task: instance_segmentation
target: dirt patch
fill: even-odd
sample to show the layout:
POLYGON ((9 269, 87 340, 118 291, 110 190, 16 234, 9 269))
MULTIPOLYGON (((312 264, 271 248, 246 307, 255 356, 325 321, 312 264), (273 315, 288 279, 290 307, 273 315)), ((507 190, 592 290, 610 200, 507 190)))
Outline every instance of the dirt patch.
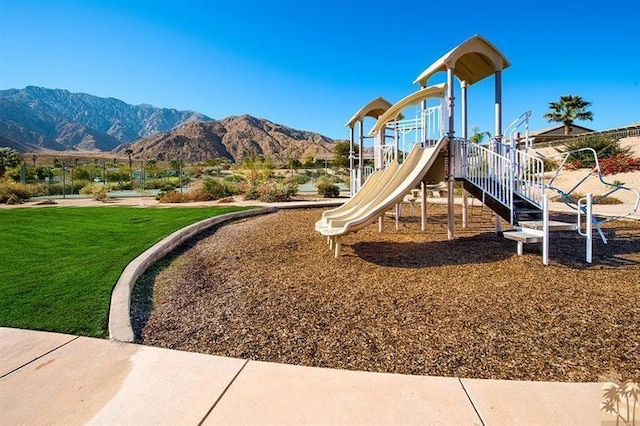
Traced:
POLYGON ((335 260, 323 239, 312 228, 322 211, 317 209, 285 211, 228 225, 200 239, 146 278, 147 283, 136 287, 132 313, 139 342, 144 344, 256 360, 346 369, 429 375, 503 379, 570 381, 596 381, 611 377, 640 380, 640 222, 607 223, 608 246, 596 241, 593 266, 584 262, 584 241, 574 233, 554 234, 550 250, 551 266, 543 267, 538 246, 525 246, 524 256, 515 255, 515 243, 492 233, 491 212, 483 207, 472 207, 470 229, 463 231, 458 220, 455 240, 447 241, 445 206, 430 205, 428 231, 421 232, 418 218, 405 218, 396 231, 393 220, 387 217, 383 234, 374 225, 343 239, 343 255, 335 260))

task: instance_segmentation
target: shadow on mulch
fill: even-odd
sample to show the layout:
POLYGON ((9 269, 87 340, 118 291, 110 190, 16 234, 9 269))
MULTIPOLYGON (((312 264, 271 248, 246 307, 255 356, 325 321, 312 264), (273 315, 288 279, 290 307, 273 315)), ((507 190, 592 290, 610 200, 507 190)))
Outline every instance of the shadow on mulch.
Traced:
POLYGON ((501 237, 493 233, 484 233, 469 237, 459 237, 454 240, 446 241, 404 242, 379 241, 371 242, 363 241, 351 245, 356 255, 367 262, 386 267, 413 268, 420 268, 437 266, 491 263, 513 256, 513 249, 504 244, 501 237))
MULTIPOLYGON (((516 242, 508 240, 492 231, 492 227, 485 223, 479 228, 475 222, 475 230, 486 231, 472 236, 456 236, 454 240, 432 240, 421 242, 371 241, 361 241, 345 246, 353 249, 356 256, 369 263, 387 267, 412 268, 472 264, 485 264, 507 259, 516 255, 516 242)), ((640 253, 640 236, 632 223, 617 221, 615 225, 605 224, 602 231, 608 241, 605 245, 595 227, 593 231, 593 263, 586 263, 586 239, 575 231, 555 232, 551 234, 549 258, 552 263, 572 269, 595 268, 593 269, 623 268, 640 264, 637 260, 631 259, 629 255, 640 253)), ((542 244, 525 244, 523 254, 536 254, 542 256, 542 244)), ((447 219, 446 215, 434 215, 429 217, 429 224, 446 227, 447 219)), ((419 222, 419 218, 400 218, 400 225, 419 222)), ((575 223, 575 217, 557 216, 552 219, 575 223)), ((460 233, 460 225, 456 224, 456 232, 460 233)), ((444 234, 446 230, 439 230, 444 234)))

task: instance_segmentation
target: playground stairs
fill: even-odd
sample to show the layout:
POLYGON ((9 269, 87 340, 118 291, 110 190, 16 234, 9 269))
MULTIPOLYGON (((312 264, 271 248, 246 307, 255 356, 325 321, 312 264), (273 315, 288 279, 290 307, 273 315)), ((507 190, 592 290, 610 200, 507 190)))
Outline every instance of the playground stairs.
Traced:
MULTIPOLYGON (((501 234, 506 238, 517 242, 517 251, 519 255, 523 254, 523 244, 529 244, 541 243, 544 241, 543 214, 542 209, 516 192, 512 193, 513 214, 510 208, 482 187, 492 188, 494 194, 502 197, 507 189, 494 179, 487 178, 479 181, 479 185, 466 179, 462 179, 464 189, 477 198, 498 215, 515 227, 514 231, 506 231, 501 234)), ((577 231, 577 223, 571 223, 555 221, 548 221, 548 232, 577 231)))
MULTIPOLYGON (((523 221, 542 220, 542 209, 515 192, 513 194, 513 224, 512 221, 511 208, 505 205, 480 186, 473 183, 467 179, 463 179, 463 188, 476 198, 481 200, 484 204, 501 217, 508 222, 516 226, 523 221)), ((486 186, 496 188, 498 192, 507 190, 499 183, 495 182, 486 182, 486 186)))

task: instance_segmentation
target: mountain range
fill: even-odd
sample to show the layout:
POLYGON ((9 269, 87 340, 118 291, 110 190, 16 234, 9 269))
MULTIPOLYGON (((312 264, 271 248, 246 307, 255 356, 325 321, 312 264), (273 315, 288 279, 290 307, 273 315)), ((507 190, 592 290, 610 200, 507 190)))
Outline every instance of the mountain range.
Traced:
POLYGON ((187 161, 201 161, 215 157, 223 157, 235 161, 252 154, 261 154, 279 160, 290 158, 302 158, 307 155, 332 152, 334 140, 316 133, 298 130, 248 115, 234 116, 216 120, 198 112, 154 107, 150 105, 131 105, 114 98, 104 98, 82 93, 73 93, 65 90, 28 86, 23 89, 0 90, 0 146, 8 146, 22 152, 37 152, 41 150, 106 151, 123 154, 128 149, 132 149, 134 158, 154 158, 160 160, 180 158, 187 161))

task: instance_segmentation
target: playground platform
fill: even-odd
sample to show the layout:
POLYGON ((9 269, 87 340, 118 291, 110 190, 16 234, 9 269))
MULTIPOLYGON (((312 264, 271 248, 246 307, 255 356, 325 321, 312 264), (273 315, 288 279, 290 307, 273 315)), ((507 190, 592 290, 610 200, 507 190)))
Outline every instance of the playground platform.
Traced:
POLYGON ((600 424, 602 419, 600 410, 601 384, 594 383, 528 382, 400 375, 316 368, 220 357, 47 332, 0 328, 0 417, 3 425, 28 424, 353 424, 458 424, 481 425, 520 424, 600 424))

